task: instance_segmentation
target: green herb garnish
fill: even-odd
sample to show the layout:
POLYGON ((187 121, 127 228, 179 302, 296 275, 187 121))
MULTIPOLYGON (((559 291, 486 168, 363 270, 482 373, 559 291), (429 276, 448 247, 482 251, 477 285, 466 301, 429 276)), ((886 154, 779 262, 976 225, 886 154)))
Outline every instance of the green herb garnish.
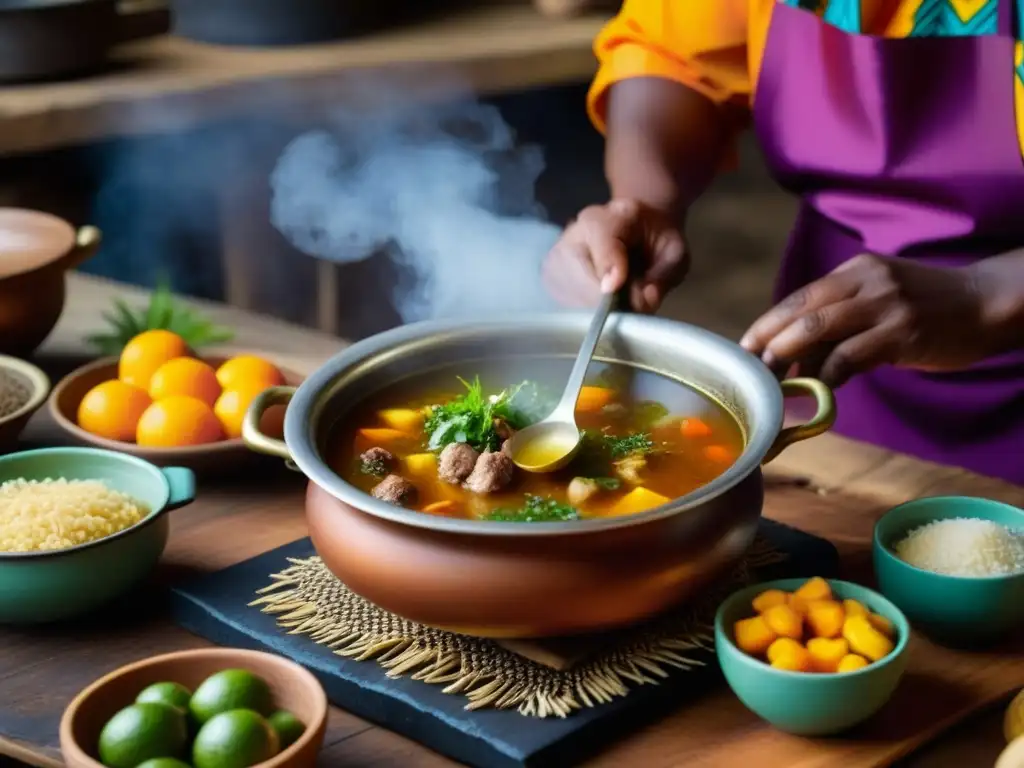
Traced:
POLYGON ((621 486, 621 482, 619 479, 611 477, 599 477, 595 478, 585 478, 592 481, 605 490, 618 490, 621 486))
POLYGON ((654 444, 647 433, 639 432, 623 437, 608 435, 604 436, 604 441, 613 458, 621 458, 633 455, 645 455, 653 449, 654 444))
POLYGON ((523 506, 518 509, 500 508, 493 510, 486 516, 490 521, 514 522, 556 522, 578 520, 579 514, 576 508, 552 498, 527 495, 523 506))
POLYGON ((181 337, 189 347, 195 350, 206 346, 228 342, 234 338, 233 332, 229 329, 218 326, 200 314, 179 304, 166 281, 161 281, 151 295, 148 306, 144 308, 131 308, 121 299, 114 299, 112 311, 102 313, 110 327, 109 331, 88 336, 85 341, 104 355, 117 355, 132 338, 146 331, 159 329, 171 331, 181 337))
POLYGON ((495 427, 495 420, 503 421, 513 429, 520 429, 536 421, 534 413, 543 407, 538 388, 531 382, 525 382, 512 389, 507 389, 491 397, 485 395, 478 376, 471 382, 459 379, 466 389, 465 393, 447 403, 435 406, 425 421, 424 431, 428 436, 427 449, 438 450, 452 443, 466 443, 478 450, 497 450, 502 440, 495 427))

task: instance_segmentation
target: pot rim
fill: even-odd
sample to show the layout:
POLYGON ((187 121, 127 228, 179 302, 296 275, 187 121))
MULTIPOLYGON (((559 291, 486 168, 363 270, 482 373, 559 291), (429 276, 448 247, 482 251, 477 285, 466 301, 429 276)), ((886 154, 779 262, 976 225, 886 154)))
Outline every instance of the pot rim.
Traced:
MULTIPOLYGON (((342 503, 379 518, 417 528, 464 535, 523 536, 582 535, 646 524, 673 516, 703 505, 729 491, 759 469, 783 425, 783 396, 777 379, 764 363, 738 345, 710 331, 685 323, 649 316, 615 313, 610 316, 603 334, 618 333, 620 327, 636 325, 641 329, 668 331, 680 336, 680 344, 690 339, 711 346, 736 365, 736 369, 749 379, 747 386, 763 390, 769 398, 766 418, 751 431, 743 452, 727 470, 709 483, 666 504, 638 514, 581 521, 517 523, 441 517, 403 508, 379 500, 343 480, 321 458, 316 444, 315 421, 327 400, 337 396, 336 391, 328 395, 336 379, 348 369, 371 360, 399 356, 408 348, 432 336, 464 337, 513 328, 541 332, 558 326, 579 331, 582 338, 591 320, 590 312, 566 312, 490 319, 475 323, 462 320, 434 320, 405 325, 357 342, 328 360, 299 386, 287 407, 283 435, 294 464, 304 475, 342 503)), ((686 383, 679 375, 655 371, 674 380, 686 383)), ((627 366, 629 361, 607 357, 627 366)))

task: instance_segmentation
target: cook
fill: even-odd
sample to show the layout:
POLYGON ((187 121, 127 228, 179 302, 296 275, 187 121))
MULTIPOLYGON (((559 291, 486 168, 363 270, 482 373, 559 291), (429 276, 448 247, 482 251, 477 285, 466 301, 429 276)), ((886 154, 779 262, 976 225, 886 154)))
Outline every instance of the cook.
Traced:
POLYGON ((551 251, 544 265, 545 282, 557 298, 570 305, 592 305, 599 294, 627 286, 634 310, 652 312, 685 275, 689 262, 685 233, 687 211, 720 170, 732 163, 736 135, 752 125, 775 179, 802 200, 776 287, 777 304, 752 325, 740 342, 775 370, 819 377, 839 388, 837 432, 895 450, 1024 484, 1024 45, 1024 0, 626 0, 618 16, 605 27, 594 44, 601 66, 587 98, 591 119, 606 136, 606 169, 612 200, 583 210, 551 251))

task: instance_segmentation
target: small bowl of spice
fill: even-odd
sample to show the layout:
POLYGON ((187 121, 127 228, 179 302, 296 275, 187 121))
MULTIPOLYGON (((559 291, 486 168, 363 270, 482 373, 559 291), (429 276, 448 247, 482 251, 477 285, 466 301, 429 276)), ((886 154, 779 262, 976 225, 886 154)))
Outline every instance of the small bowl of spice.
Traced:
POLYGON ((913 625, 939 642, 956 646, 968 646, 997 640, 1024 623, 1024 509, 979 497, 923 497, 893 508, 877 522, 874 530, 873 555, 875 572, 881 592, 903 610, 913 625))
POLYGON ((45 373, 36 366, 14 357, 0 355, 0 454, 12 449, 29 419, 45 401, 50 391, 50 382, 45 373))
POLYGON ((14 453, 0 458, 0 624, 35 624, 67 619, 84 614, 131 590, 151 572, 166 546, 169 530, 168 511, 189 504, 194 498, 194 476, 190 470, 178 467, 159 468, 141 459, 112 451, 84 448, 51 448, 14 453))

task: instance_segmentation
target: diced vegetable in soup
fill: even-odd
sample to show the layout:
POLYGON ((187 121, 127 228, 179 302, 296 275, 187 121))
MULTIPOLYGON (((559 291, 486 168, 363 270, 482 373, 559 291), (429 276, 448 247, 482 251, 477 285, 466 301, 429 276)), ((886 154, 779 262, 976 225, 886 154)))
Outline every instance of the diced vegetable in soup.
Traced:
MULTIPOLYGON (((548 415, 557 399, 560 384, 549 363, 526 380, 511 386, 499 376, 460 377, 458 371, 450 370, 396 384, 356 407, 345 419, 331 446, 331 465, 347 481, 383 501, 434 515, 509 522, 562 522, 641 513, 697 489, 723 473, 743 451, 743 436, 739 425, 722 407, 696 390, 662 376, 621 365, 595 364, 577 402, 576 418, 583 434, 583 447, 568 467, 552 474, 532 474, 515 467, 504 446, 510 435, 548 415)), ((533 372, 525 363, 519 374, 533 372)))

